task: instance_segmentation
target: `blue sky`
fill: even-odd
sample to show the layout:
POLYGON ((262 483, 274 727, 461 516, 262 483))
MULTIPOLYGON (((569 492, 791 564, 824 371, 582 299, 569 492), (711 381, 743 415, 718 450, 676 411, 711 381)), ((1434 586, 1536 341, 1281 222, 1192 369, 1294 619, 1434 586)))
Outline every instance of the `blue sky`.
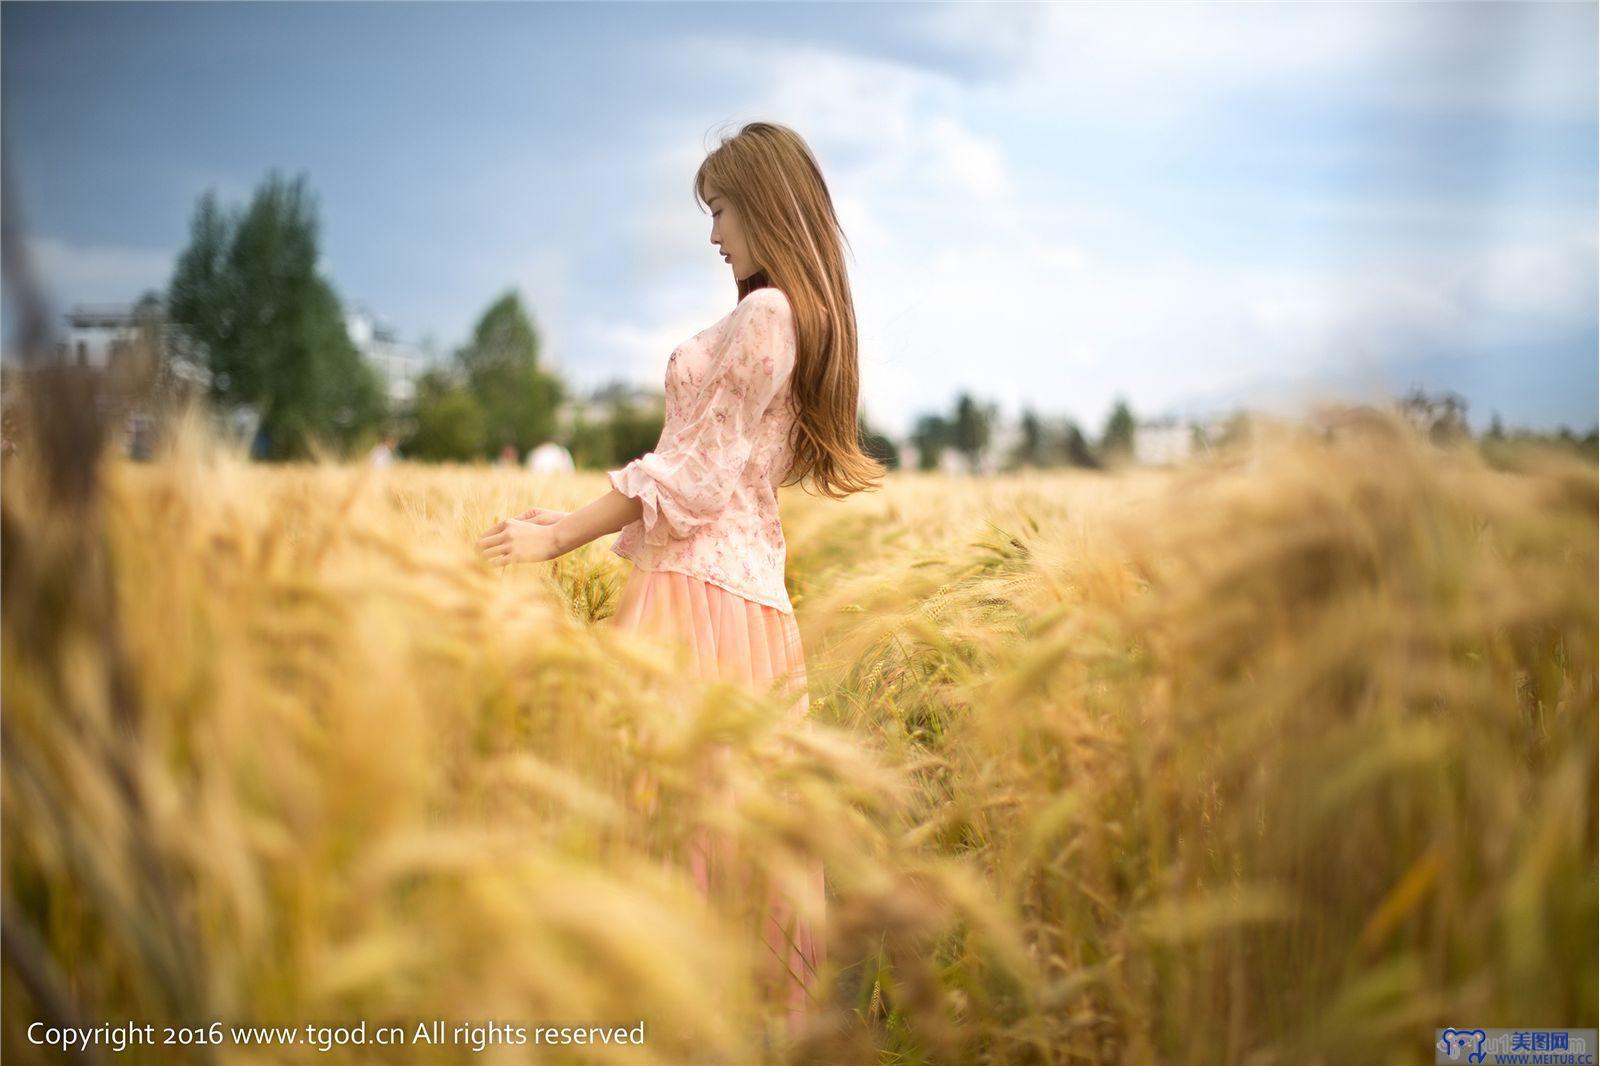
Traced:
POLYGON ((1118 394, 1142 416, 1203 415, 1239 402, 1284 406, 1315 390, 1373 399, 1416 385, 1462 391, 1475 427, 1497 410, 1509 424, 1593 426, 1597 408, 1597 6, 1591 3, 1241 4, 27 3, 0 6, 0 80, 5 145, 33 260, 56 305, 128 301, 167 282, 204 189, 240 206, 270 170, 308 174, 320 206, 325 268, 338 293, 392 320, 404 338, 452 348, 499 293, 520 290, 554 362, 580 388, 617 378, 659 385, 671 347, 730 308, 734 287, 690 191, 693 172, 720 128, 760 118, 794 126, 817 152, 845 226, 861 339, 863 403, 870 418, 897 434, 965 388, 1015 414, 1024 403, 1098 429, 1118 394))

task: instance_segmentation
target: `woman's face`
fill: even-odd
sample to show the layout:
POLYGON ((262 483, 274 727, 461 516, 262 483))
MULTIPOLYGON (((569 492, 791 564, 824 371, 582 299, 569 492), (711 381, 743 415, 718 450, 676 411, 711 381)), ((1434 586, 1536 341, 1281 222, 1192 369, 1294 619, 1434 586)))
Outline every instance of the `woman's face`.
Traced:
POLYGON ((714 187, 708 187, 707 203, 711 211, 712 225, 710 239, 731 269, 736 280, 741 280, 755 273, 759 267, 751 261, 742 228, 742 223, 732 202, 726 198, 714 187))

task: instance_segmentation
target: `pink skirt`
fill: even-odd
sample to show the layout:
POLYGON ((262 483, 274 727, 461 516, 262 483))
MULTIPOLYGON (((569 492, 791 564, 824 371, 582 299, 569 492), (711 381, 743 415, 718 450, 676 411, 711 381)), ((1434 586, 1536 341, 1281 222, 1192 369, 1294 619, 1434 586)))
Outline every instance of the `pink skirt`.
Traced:
MULTIPOLYGON (((810 710, 800 632, 793 615, 750 600, 701 579, 673 571, 651 571, 632 566, 612 622, 621 629, 649 634, 686 646, 697 676, 742 682, 763 690, 775 687, 795 695, 789 712, 797 722, 810 710)), ((791 900, 775 890, 769 894, 762 923, 768 979, 786 1005, 791 1030, 821 1005, 818 972, 825 956, 821 925, 805 921, 791 900)), ((709 902, 722 876, 736 876, 732 867, 738 862, 729 846, 701 829, 688 862, 698 890, 709 902)), ((823 914, 824 876, 820 860, 811 863, 806 889, 816 914, 823 914)))

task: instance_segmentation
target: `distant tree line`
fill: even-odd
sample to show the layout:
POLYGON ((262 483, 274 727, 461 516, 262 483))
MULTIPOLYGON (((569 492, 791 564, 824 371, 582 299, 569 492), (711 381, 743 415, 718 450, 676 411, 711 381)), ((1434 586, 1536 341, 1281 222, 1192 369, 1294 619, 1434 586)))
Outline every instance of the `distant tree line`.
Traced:
POLYGON ((1488 426, 1478 439, 1478 445, 1491 462, 1511 461, 1519 447, 1552 447, 1579 455, 1593 462, 1600 461, 1600 428, 1593 427, 1581 436, 1564 423, 1552 431, 1537 431, 1521 427, 1507 430, 1498 413, 1494 413, 1488 426))
POLYGON ((597 391, 588 411, 575 418, 568 435, 567 445, 577 466, 595 469, 611 469, 646 453, 657 444, 663 425, 663 414, 659 405, 639 401, 623 383, 615 382, 597 391))
MULTIPOLYGON (((166 294, 147 294, 138 304, 141 322, 165 304, 165 320, 180 336, 167 361, 198 369, 206 397, 216 408, 253 408, 258 420, 255 454, 270 459, 299 459, 322 453, 349 455, 390 431, 398 433, 401 454, 411 459, 469 461, 491 457, 509 445, 519 456, 546 440, 563 443, 581 468, 615 468, 655 447, 662 428, 662 407, 617 384, 600 390, 589 404, 578 403, 558 374, 543 363, 541 337, 515 290, 499 295, 480 316, 467 342, 417 378, 414 399, 404 410, 392 410, 378 374, 351 341, 338 295, 319 269, 319 221, 304 175, 289 182, 273 171, 242 210, 224 211, 209 190, 199 201, 166 294)), ((1069 417, 1048 417, 1026 407, 1002 452, 996 453, 997 407, 961 392, 948 412, 928 412, 915 419, 909 439, 919 470, 939 470, 951 452, 971 471, 1067 466, 1095 469, 1118 466, 1133 458, 1138 425, 1126 400, 1119 396, 1094 439, 1069 417)), ((1466 438, 1465 400, 1453 393, 1429 394, 1413 388, 1397 405, 1437 442, 1466 438)), ((1506 430, 1496 413, 1482 439, 1488 444, 1545 439, 1594 455, 1596 431, 1581 438, 1564 427, 1553 436, 1506 430)), ((903 463, 897 446, 862 417, 857 425, 862 449, 894 469, 903 463)), ((164 364, 152 373, 156 382, 188 381, 164 364)), ((1224 426, 1223 439, 1248 431, 1237 417, 1224 426)))
MULTIPOLYGON (((1136 428, 1134 416, 1126 401, 1118 397, 1097 439, 1092 440, 1072 418, 1043 416, 1030 406, 1024 409, 1017 424, 1017 438, 1003 454, 993 457, 991 468, 1001 470, 1066 466, 1100 469, 1128 461, 1133 457, 1136 428)), ((981 469, 990 457, 999 415, 996 404, 980 402, 964 391, 956 396, 951 411, 926 413, 916 419, 908 441, 916 448, 918 469, 926 471, 942 469, 946 453, 958 455, 968 470, 981 469)))

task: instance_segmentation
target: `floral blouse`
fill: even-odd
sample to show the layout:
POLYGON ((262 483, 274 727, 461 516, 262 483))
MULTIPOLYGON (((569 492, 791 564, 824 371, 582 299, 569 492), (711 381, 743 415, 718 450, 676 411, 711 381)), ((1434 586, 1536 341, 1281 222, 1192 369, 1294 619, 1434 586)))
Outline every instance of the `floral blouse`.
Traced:
POLYGON ((796 413, 788 388, 797 348, 790 302, 782 291, 768 285, 748 293, 726 317, 676 346, 668 360, 665 383, 665 422, 656 448, 607 476, 618 492, 642 501, 642 518, 623 527, 610 549, 642 569, 675 571, 703 579, 753 601, 793 614, 784 579, 786 548, 775 494, 793 459, 789 435, 796 413))

